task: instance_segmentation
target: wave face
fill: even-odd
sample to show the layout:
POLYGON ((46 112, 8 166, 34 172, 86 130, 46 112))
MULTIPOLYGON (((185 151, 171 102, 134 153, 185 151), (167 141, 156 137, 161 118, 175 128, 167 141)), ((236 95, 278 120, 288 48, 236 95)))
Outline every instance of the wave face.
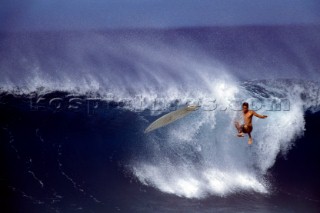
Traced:
MULTIPOLYGON (((203 198, 209 195, 225 196, 241 192, 255 192, 264 194, 272 192, 272 185, 267 175, 280 153, 286 154, 294 144, 295 140, 304 135, 305 125, 304 115, 306 111, 318 112, 319 86, 316 82, 320 79, 319 68, 320 40, 316 34, 320 32, 319 27, 270 27, 262 28, 228 28, 164 31, 136 31, 69 33, 1 34, 0 70, 2 75, 0 82, 2 92, 7 94, 37 96, 59 91, 88 98, 97 97, 106 102, 115 102, 117 111, 130 111, 140 118, 136 124, 139 131, 135 133, 127 132, 126 143, 137 147, 128 149, 126 167, 140 182, 164 192, 187 198, 203 198), (247 101, 261 114, 266 114, 270 117, 265 120, 254 120, 254 144, 250 146, 245 145, 247 141, 235 137, 233 121, 238 115, 238 105, 243 101, 247 101), (181 120, 166 127, 146 135, 142 133, 145 127, 160 115, 187 103, 196 103, 201 105, 201 109, 181 120), (267 79, 249 81, 243 79, 267 79), (285 77, 291 80, 278 80, 285 77)), ((120 132, 127 125, 124 119, 117 122, 120 132)))

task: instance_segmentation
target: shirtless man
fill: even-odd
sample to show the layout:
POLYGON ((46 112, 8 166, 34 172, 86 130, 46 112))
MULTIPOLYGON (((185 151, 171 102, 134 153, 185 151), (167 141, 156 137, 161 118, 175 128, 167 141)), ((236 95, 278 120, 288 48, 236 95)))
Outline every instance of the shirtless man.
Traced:
POLYGON ((242 105, 242 110, 244 118, 244 124, 240 125, 236 120, 235 125, 235 126, 238 131, 237 137, 244 137, 244 133, 247 133, 249 137, 249 139, 248 144, 252 144, 253 141, 251 136, 251 132, 253 128, 252 125, 252 117, 255 116, 262 119, 266 118, 269 116, 257 114, 255 111, 251 110, 249 110, 249 104, 246 102, 245 101, 242 105))

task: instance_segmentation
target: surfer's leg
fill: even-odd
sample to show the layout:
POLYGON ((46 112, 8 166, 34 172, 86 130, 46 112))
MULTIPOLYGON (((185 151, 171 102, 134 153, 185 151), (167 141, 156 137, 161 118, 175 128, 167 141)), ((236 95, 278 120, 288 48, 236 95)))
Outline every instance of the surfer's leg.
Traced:
POLYGON ((249 134, 248 135, 249 137, 248 144, 252 144, 253 140, 251 134, 251 133, 253 129, 254 128, 250 125, 243 125, 243 131, 242 129, 243 133, 249 134))
POLYGON ((238 132, 237 136, 240 137, 244 137, 243 129, 242 125, 239 124, 239 122, 235 122, 235 126, 238 132))
POLYGON ((251 134, 251 130, 248 134, 249 138, 248 143, 250 146, 253 142, 253 140, 251 134))
POLYGON ((235 122, 235 126, 238 131, 239 133, 240 131, 240 126, 239 122, 235 122))

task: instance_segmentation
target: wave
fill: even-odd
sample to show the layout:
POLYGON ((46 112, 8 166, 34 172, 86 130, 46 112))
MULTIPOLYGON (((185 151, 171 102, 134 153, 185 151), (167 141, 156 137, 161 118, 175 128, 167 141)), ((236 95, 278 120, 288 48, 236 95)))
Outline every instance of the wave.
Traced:
MULTIPOLYGON (((161 191, 189 198, 202 198, 212 194, 221 196, 248 191, 267 193, 273 190, 267 172, 274 164, 278 155, 288 153, 297 138, 303 136, 305 129, 304 113, 308 110, 314 112, 318 111, 319 92, 317 63, 311 55, 320 49, 314 48, 307 38, 304 48, 296 40, 302 36, 310 39, 314 34, 304 34, 302 29, 282 31, 278 29, 258 30, 254 27, 245 34, 243 29, 233 32, 223 29, 210 32, 214 39, 206 38, 196 39, 200 32, 183 32, 165 33, 153 32, 146 37, 144 33, 120 34, 86 33, 79 35, 75 33, 62 34, 2 35, 1 44, 9 51, 5 54, 1 50, 1 71, 3 76, 0 80, 2 93, 40 97, 51 92, 64 92, 86 98, 98 98, 105 102, 115 102, 118 110, 132 111, 142 118, 138 124, 142 132, 127 137, 128 143, 138 141, 139 146, 127 153, 132 157, 128 160, 127 169, 142 183, 156 188, 161 191), (246 141, 235 137, 233 122, 239 115, 239 104, 244 101, 249 102, 252 108, 263 114, 269 115, 267 120, 254 120, 254 128, 253 132, 254 144, 250 146, 246 145, 246 141), (150 134, 142 134, 144 128, 159 115, 188 103, 195 103, 201 105, 201 109, 181 120, 150 134), (303 76, 303 71, 308 70, 305 80, 268 80, 245 81, 241 80, 242 75, 261 77, 262 71, 253 71, 263 67, 273 77, 282 77, 303 76), (283 64, 278 68, 273 63, 272 68, 267 68, 261 59, 258 63, 251 62, 260 57, 269 57, 278 50, 279 41, 285 47, 286 51, 276 63, 283 64), (244 54, 253 56, 240 63, 243 52, 243 43, 253 42, 253 38, 260 39, 244 54), (265 32, 272 33, 275 39, 271 42, 263 36, 265 32), (248 72, 240 65, 240 72, 234 68, 246 61, 248 72), (236 46, 221 49, 220 42, 228 46, 230 41, 236 46), (206 50, 203 44, 211 44, 212 50, 206 50), (234 63, 226 63, 227 55, 231 57, 234 63), (221 50, 221 55, 213 55, 212 52, 221 50), (299 31, 298 37, 289 33, 299 31), (295 67, 297 57, 301 63, 295 67), (180 40, 181 35, 191 36, 180 40), (291 62, 285 69, 281 66, 291 62), (277 74, 280 70, 286 70, 281 74, 277 74), (305 55, 298 54, 303 50, 305 55), (257 46, 262 48, 257 52, 257 46), (303 66, 310 60, 309 65, 303 66)), ((315 39, 313 45, 320 45, 319 41, 315 39)), ((125 121, 118 126, 125 125, 125 121)))
MULTIPOLYGON (((236 193, 253 192, 267 194, 272 192, 272 184, 269 179, 268 171, 274 164, 278 155, 285 155, 292 147, 297 138, 303 136, 305 129, 304 115, 306 111, 319 112, 319 94, 320 88, 318 82, 291 80, 263 80, 240 82, 231 81, 218 84, 217 80, 215 84, 216 89, 211 91, 212 99, 203 99, 187 98, 185 103, 180 94, 169 99, 162 99, 161 107, 153 107, 156 100, 144 99, 144 106, 137 111, 137 106, 132 104, 128 99, 113 101, 115 111, 131 111, 141 118, 137 124, 141 131, 136 133, 123 133, 128 135, 126 144, 132 144, 136 148, 130 148, 126 169, 130 172, 143 184, 157 188, 161 191, 189 198, 201 198, 211 195, 225 196, 236 193), (244 101, 249 102, 250 106, 259 113, 269 115, 266 120, 254 120, 254 128, 253 133, 254 145, 248 146, 246 139, 238 139, 232 122, 239 117, 239 105, 244 101), (196 101, 202 108, 185 118, 149 134, 143 134, 143 129, 160 115, 191 101, 196 101), (153 106, 151 111, 149 106, 153 106)), ((81 97, 83 101, 90 97, 101 97, 102 102, 111 103, 101 94, 91 94, 87 96, 81 96, 73 92, 71 97, 81 97)), ((50 93, 41 97, 48 97, 55 98, 70 97, 70 93, 50 93)), ((117 124, 121 133, 121 126, 126 126, 125 120, 121 119, 117 124)), ((35 93, 26 95, 34 97, 35 93)), ((19 93, 13 94, 19 97, 19 93)))

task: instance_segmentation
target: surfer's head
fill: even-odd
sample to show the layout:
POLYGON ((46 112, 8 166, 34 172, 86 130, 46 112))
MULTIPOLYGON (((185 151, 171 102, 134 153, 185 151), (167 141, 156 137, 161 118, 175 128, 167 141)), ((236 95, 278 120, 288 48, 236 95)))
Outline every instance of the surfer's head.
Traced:
POLYGON ((242 105, 242 109, 243 113, 247 113, 249 109, 249 104, 246 102, 245 101, 242 105))

